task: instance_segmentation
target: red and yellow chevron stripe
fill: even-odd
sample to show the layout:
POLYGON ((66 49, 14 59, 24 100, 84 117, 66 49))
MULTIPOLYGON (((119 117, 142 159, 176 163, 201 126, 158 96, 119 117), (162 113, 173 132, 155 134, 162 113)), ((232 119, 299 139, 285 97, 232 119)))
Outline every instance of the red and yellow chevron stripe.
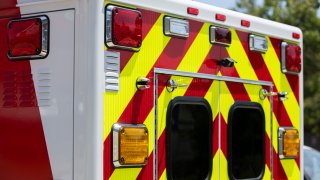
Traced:
POLYGON ((230 47, 225 47, 209 44, 209 28, 211 24, 190 20, 190 38, 182 39, 164 36, 163 31, 163 14, 141 9, 142 14, 143 20, 143 43, 140 51, 135 53, 122 50, 108 49, 113 51, 121 52, 121 72, 120 77, 121 85, 119 93, 106 92, 104 98, 104 179, 153 179, 153 169, 158 168, 158 179, 166 179, 166 156, 165 151, 166 111, 170 100, 177 96, 193 96, 204 97, 210 104, 213 114, 213 164, 212 179, 228 179, 227 158, 227 124, 229 108, 236 101, 243 100, 257 102, 261 104, 265 111, 266 121, 266 145, 272 140, 272 152, 267 147, 266 152, 266 162, 264 179, 300 179, 299 158, 295 160, 279 160, 278 155, 277 129, 281 126, 293 126, 300 130, 299 80, 298 76, 282 74, 280 67, 280 48, 281 40, 268 37, 269 49, 265 54, 248 51, 248 33, 232 29, 232 43, 230 47), (146 125, 150 134, 149 155, 148 164, 143 168, 129 168, 113 169, 111 155, 111 127, 116 122, 133 124, 142 123, 146 125), (155 87, 152 82, 150 89, 143 91, 137 91, 135 84, 136 78, 142 76, 154 80, 154 68, 162 68, 197 73, 201 73, 247 79, 268 81, 274 84, 273 90, 277 92, 285 91, 289 93, 287 101, 281 101, 274 97, 272 113, 270 99, 260 100, 258 93, 263 86, 183 77, 163 75, 158 76, 159 84, 155 87), (152 140, 155 135, 154 114, 154 98, 158 100, 158 123, 157 127, 158 137, 158 165, 154 168, 154 144, 152 140), (187 85, 170 93, 165 90, 165 81, 170 78, 187 85), (216 61, 229 56, 239 62, 232 68, 222 68, 217 66, 216 61), (158 89, 158 98, 154 96, 154 88, 158 89), (219 104, 218 99, 224 102, 219 104), (270 153, 274 154, 271 160, 270 153), (274 121, 271 125, 271 117, 274 121))

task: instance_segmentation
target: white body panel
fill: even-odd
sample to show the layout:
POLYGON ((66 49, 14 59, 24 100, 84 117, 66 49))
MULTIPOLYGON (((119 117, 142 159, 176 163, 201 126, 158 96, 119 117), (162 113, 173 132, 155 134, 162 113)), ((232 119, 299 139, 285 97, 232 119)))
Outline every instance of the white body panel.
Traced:
MULTIPOLYGON (((73 179, 73 111, 73 101, 74 95, 73 91, 74 77, 74 10, 70 10, 66 11, 60 11, 47 13, 43 13, 48 16, 50 21, 50 50, 49 55, 46 59, 30 61, 32 70, 33 78, 35 85, 36 93, 42 121, 49 156, 53 177, 56 179, 64 180, 73 179)), ((43 15, 42 13, 38 15, 43 15)))
MULTIPOLYGON (((42 62, 35 61, 31 62, 32 69, 35 83, 41 78, 36 75, 41 70, 50 70, 51 76, 51 87, 50 92, 51 106, 44 107, 40 107, 40 111, 53 175, 54 179, 65 180, 73 179, 80 180, 99 180, 103 179, 103 116, 104 72, 103 68, 104 48, 104 0, 98 0, 90 1, 84 0, 18 0, 17 8, 19 7, 22 15, 32 15, 37 14, 48 15, 51 21, 50 26, 51 39, 49 56, 42 62)), ((35 84, 37 93, 41 92, 35 84)))

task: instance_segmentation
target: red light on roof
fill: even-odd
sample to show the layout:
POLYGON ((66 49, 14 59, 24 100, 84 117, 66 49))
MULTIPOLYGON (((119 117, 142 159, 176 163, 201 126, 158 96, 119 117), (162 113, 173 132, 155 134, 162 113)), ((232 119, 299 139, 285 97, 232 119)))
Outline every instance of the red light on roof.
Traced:
POLYGON ((286 60, 286 69, 288 72, 299 73, 301 72, 301 50, 300 46, 294 45, 287 45, 286 48, 286 54, 285 52, 286 60))
POLYGON ((226 16, 221 14, 216 14, 216 20, 221 21, 226 21, 226 16))
POLYGON ((198 15, 199 14, 199 10, 196 8, 188 7, 187 12, 189 14, 194 15, 198 15))
POLYGON ((293 38, 296 39, 300 39, 300 34, 294 32, 292 35, 293 38))
POLYGON ((250 27, 251 24, 250 21, 245 20, 241 20, 241 25, 245 27, 250 27))
POLYGON ((116 7, 112 9, 112 41, 114 45, 121 46, 129 47, 138 48, 141 46, 142 42, 142 17, 140 12, 135 10, 120 8, 116 7))
POLYGON ((8 56, 11 57, 20 57, 37 55, 41 53, 42 45, 42 23, 40 19, 38 18, 33 18, 35 19, 31 19, 16 21, 11 21, 8 25, 7 35, 8 43, 8 56))

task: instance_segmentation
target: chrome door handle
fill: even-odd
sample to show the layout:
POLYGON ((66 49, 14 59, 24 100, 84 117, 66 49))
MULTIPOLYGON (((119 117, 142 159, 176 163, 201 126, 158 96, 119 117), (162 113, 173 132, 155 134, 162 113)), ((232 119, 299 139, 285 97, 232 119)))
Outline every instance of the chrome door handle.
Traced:
POLYGON ((259 96, 261 100, 263 100, 267 97, 270 96, 268 97, 273 96, 278 96, 278 97, 280 101, 284 101, 288 99, 286 96, 288 95, 288 92, 269 92, 265 89, 261 89, 259 93, 259 96))

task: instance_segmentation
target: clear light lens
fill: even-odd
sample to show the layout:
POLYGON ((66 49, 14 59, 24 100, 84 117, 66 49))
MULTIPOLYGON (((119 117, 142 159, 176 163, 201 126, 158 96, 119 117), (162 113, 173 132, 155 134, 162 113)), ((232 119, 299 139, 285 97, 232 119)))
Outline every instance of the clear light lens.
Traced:
POLYGON ((184 38, 189 37, 189 22, 186 20, 170 17, 166 16, 164 20, 165 22, 165 35, 172 36, 182 37, 184 38))
POLYGON ((250 35, 249 40, 249 47, 251 51, 265 52, 267 52, 268 48, 268 41, 265 37, 253 35, 250 35))

